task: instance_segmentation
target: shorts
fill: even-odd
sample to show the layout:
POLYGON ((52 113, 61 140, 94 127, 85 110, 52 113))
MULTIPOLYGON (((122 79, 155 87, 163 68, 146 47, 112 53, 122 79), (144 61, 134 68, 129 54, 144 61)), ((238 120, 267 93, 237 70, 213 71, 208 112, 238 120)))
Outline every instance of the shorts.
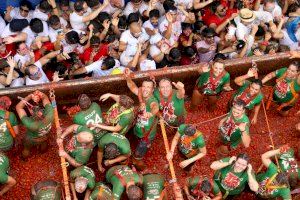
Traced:
POLYGON ((147 151, 151 146, 153 139, 149 140, 149 142, 147 142, 143 139, 139 139, 138 144, 136 148, 134 153, 134 157, 138 159, 142 159, 145 155, 147 152, 147 151))

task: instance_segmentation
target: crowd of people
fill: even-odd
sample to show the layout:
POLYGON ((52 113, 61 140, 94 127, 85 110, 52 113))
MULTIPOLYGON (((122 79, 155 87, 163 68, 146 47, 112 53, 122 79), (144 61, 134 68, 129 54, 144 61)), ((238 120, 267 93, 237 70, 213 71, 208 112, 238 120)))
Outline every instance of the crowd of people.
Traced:
MULTIPOLYGON (((112 98, 115 102, 104 116, 98 103, 92 101, 87 95, 83 94, 78 97, 79 112, 73 117, 73 124, 63 131, 58 137, 59 156, 65 158, 70 165, 70 179, 73 199, 98 200, 122 199, 124 194, 129 200, 148 199, 168 199, 164 185, 165 177, 159 174, 144 174, 140 173, 147 167, 143 158, 155 140, 160 118, 169 126, 177 127, 165 159, 172 161, 175 152, 183 156, 178 166, 188 173, 192 171, 195 163, 206 156, 207 150, 203 134, 193 124, 186 124, 185 87, 182 82, 173 82, 166 78, 161 79, 156 88, 156 82, 152 79, 146 80, 138 87, 131 77, 131 72, 183 65, 202 63, 210 63, 205 65, 199 65, 199 77, 193 91, 191 102, 192 109, 197 109, 204 101, 208 101, 208 110, 214 111, 219 95, 224 91, 231 91, 230 74, 223 68, 226 59, 273 54, 277 52, 290 52, 291 58, 300 58, 299 48, 300 30, 300 6, 297 0, 276 1, 272 0, 241 1, 155 0, 132 0, 128 2, 121 0, 105 0, 101 3, 97 0, 78 0, 74 2, 66 0, 44 0, 34 9, 28 0, 22 0, 19 7, 8 6, 4 15, 0 19, 0 83, 2 88, 41 84, 77 78, 92 77, 96 78, 116 74, 123 74, 130 90, 139 100, 138 108, 133 107, 135 103, 129 96, 108 93, 100 96, 100 103, 112 98), (97 170, 86 166, 95 148, 97 152, 97 170), (132 143, 126 135, 129 131, 133 131, 137 143, 132 150, 132 143), (105 173, 105 181, 95 183, 95 173, 105 173)), ((290 65, 266 75, 261 81, 258 77, 258 72, 255 62, 246 74, 235 78, 234 82, 239 88, 228 103, 228 113, 218 124, 220 145, 217 150, 218 154, 222 159, 211 163, 211 169, 216 170, 213 177, 199 175, 188 178, 182 189, 188 199, 223 199, 240 195, 248 184, 250 189, 261 198, 271 198, 280 197, 287 200, 292 198, 291 191, 299 185, 300 171, 292 148, 284 144, 279 148, 265 152, 262 156, 262 163, 268 170, 255 175, 247 153, 229 157, 231 150, 241 146, 248 148, 251 142, 250 126, 257 123, 257 117, 262 104, 263 95, 262 86, 272 79, 277 79, 266 105, 266 109, 276 105, 279 114, 285 117, 297 102, 300 89, 299 62, 293 61, 290 65)), ((9 168, 9 159, 4 152, 12 150, 15 136, 19 133, 18 119, 26 129, 21 158, 25 161, 30 157, 32 148, 38 148, 40 152, 47 151, 49 135, 55 116, 54 105, 46 94, 36 91, 21 99, 16 106, 17 117, 10 111, 11 101, 7 96, 0 97, 0 183, 5 185, 0 191, 0 197, 16 184, 16 180, 7 172, 9 168)), ((46 198, 59 199, 61 195, 54 183, 48 181, 32 188, 33 199, 41 200, 46 198)), ((295 127, 300 131, 300 124, 295 127)))

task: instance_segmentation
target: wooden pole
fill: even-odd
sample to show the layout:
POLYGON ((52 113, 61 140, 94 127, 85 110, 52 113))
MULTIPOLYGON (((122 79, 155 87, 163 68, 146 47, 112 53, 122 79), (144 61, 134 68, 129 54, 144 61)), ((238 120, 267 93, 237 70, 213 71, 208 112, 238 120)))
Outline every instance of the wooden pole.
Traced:
MULTIPOLYGON (((181 190, 177 182, 176 181, 176 176, 174 168, 173 161, 171 160, 169 160, 169 169, 171 174, 172 180, 175 180, 173 184, 173 190, 175 195, 175 199, 178 200, 183 200, 183 196, 182 195, 181 190)), ((169 148, 169 144, 166 132, 163 118, 161 116, 160 121, 160 123, 162 135, 163 136, 164 144, 166 151, 166 153, 168 153, 170 149, 169 148)))
MULTIPOLYGON (((71 196, 70 192, 68 176, 67 170, 67 166, 68 166, 66 161, 65 158, 61 157, 60 156, 62 170, 63 176, 63 182, 65 193, 65 199, 67 200, 71 200, 71 196)), ((60 125, 59 118, 56 101, 55 98, 54 90, 52 89, 50 89, 50 97, 51 101, 54 111, 54 120, 56 128, 57 136, 58 137, 60 137, 62 133, 62 130, 60 125)))

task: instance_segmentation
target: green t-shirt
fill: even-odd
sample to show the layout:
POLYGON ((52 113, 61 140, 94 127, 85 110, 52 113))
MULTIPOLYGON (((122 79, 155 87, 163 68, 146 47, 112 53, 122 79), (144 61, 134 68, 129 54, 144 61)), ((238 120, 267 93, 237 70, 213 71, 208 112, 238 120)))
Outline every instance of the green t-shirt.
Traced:
POLYGON ((119 131, 119 134, 125 135, 127 133, 131 126, 134 120, 134 113, 133 108, 128 109, 121 112, 120 110, 120 106, 116 103, 117 104, 112 105, 108 112, 107 113, 107 124, 110 125, 114 126, 118 124, 122 127, 121 131, 119 131))
MULTIPOLYGON (((208 95, 216 95, 222 92, 224 85, 230 82, 230 74, 227 72, 225 72, 225 76, 224 74, 220 79, 215 82, 211 77, 210 79, 211 73, 210 71, 201 74, 197 81, 197 86, 203 94, 208 95)), ((213 78, 215 78, 213 74, 213 78)))
POLYGON ((0 184, 4 184, 7 183, 8 179, 9 161, 8 157, 2 153, 0 153, 0 184))
POLYGON ((75 134, 71 139, 69 143, 66 148, 69 153, 76 161, 77 162, 81 164, 86 164, 88 161, 90 157, 93 150, 93 148, 85 147, 84 149, 82 146, 78 141, 76 137, 77 134, 84 131, 92 133, 90 129, 89 129, 84 126, 78 126, 78 127, 75 134))
POLYGON ((51 187, 44 187, 46 188, 42 188, 39 190, 34 198, 34 200, 61 200, 61 195, 59 194, 61 194, 59 190, 59 188, 51 187))
MULTIPOLYGON (((272 189, 274 188, 267 188, 266 185, 271 178, 276 174, 277 174, 278 169, 276 165, 273 163, 271 163, 268 168, 268 170, 264 173, 258 174, 257 176, 257 180, 259 184, 258 195, 263 198, 268 198, 282 197, 283 200, 291 200, 291 198, 290 189, 286 187, 282 188, 272 189)), ((272 182, 269 186, 273 186, 272 182)))
POLYGON ((125 165, 119 165, 112 167, 108 170, 106 174, 106 178, 107 182, 112 184, 113 188, 113 194, 115 199, 118 200, 122 197, 121 196, 125 189, 125 187, 122 183, 122 182, 127 183, 130 181, 134 181, 135 185, 139 185, 143 184, 143 177, 136 172, 135 172, 129 167, 125 165))
POLYGON ((74 182, 77 177, 83 177, 87 179, 88 181, 87 188, 91 190, 95 187, 95 176, 94 171, 90 168, 86 166, 81 166, 71 171, 70 176, 72 181, 74 182))
POLYGON ((151 109, 150 105, 154 102, 158 104, 158 102, 155 98, 154 96, 151 96, 146 103, 145 110, 138 114, 137 121, 134 128, 134 134, 139 138, 143 138, 145 135, 151 128, 153 125, 153 127, 149 136, 150 141, 151 140, 155 137, 157 129, 157 121, 156 116, 153 116, 149 118, 147 116, 143 116, 148 112, 149 113, 151 113, 151 109))
POLYGON ((205 147, 205 143, 203 135, 200 131, 197 130, 194 136, 188 136, 184 134, 184 130, 187 125, 185 124, 181 124, 178 129, 178 133, 180 134, 179 149, 182 154, 189 158, 194 156, 199 153, 199 148, 201 148, 205 147), (191 142, 186 142, 189 141, 191 142))
POLYGON ((45 136, 46 135, 50 132, 54 118, 54 110, 51 104, 47 104, 45 107, 44 112, 43 114, 44 118, 43 120, 36 120, 31 117, 25 116, 21 118, 21 120, 24 126, 26 127, 27 131, 26 133, 28 137, 33 139, 45 136))
POLYGON ((101 138, 98 144, 99 149, 104 150, 106 144, 112 143, 116 144, 118 148, 121 155, 130 155, 131 153, 130 143, 128 139, 124 136, 119 134, 113 133, 107 133, 101 138))
POLYGON ((250 125, 248 117, 247 117, 245 113, 240 119, 234 119, 231 113, 231 110, 230 112, 227 116, 226 119, 221 126, 220 125, 219 131, 221 135, 221 139, 222 139, 224 143, 230 143, 231 148, 237 148, 237 147, 240 143, 242 140, 242 133, 239 127, 238 126, 242 123, 246 123, 246 125, 245 129, 247 134, 249 134, 249 127, 250 125))
MULTIPOLYGON (((8 128, 4 118, 5 118, 5 115, 6 111, 2 110, 0 110, 0 117, 1 115, 0 122, 0 150, 6 151, 10 149, 13 145, 13 138, 8 128)), ((9 113, 9 121, 12 127, 16 126, 18 124, 17 119, 14 113, 10 112, 9 113)))
MULTIPOLYGON (((199 187, 201 184, 203 180, 203 178, 199 176, 193 176, 195 177, 191 177, 187 178, 187 188, 188 186, 190 193, 191 191, 191 195, 195 196, 199 195, 197 194, 197 190, 198 190, 202 189, 199 187)), ((211 184, 213 184, 213 187, 212 187, 210 192, 208 192, 216 196, 217 195, 220 193, 220 190, 217 184, 214 180, 211 180, 211 184)))
POLYGON ((173 90, 172 97, 170 100, 166 98, 161 98, 160 93, 158 89, 155 89, 154 94, 155 98, 158 100, 159 104, 159 108, 165 121, 169 123, 171 125, 176 125, 174 126, 181 125, 178 123, 183 123, 186 115, 186 112, 184 102, 184 98, 179 99, 177 96, 177 91, 175 90, 173 90))
MULTIPOLYGON (((246 171, 245 171, 238 173, 234 172, 233 167, 233 165, 229 165, 229 166, 223 168, 215 172, 214 179, 218 185, 222 193, 226 193, 227 190, 229 192, 228 195, 237 195, 241 193, 244 189, 248 181, 248 175, 246 171)), ((221 162, 229 162, 230 158, 229 157, 221 160, 221 162)))
POLYGON ((279 162, 280 168, 290 176, 296 175, 298 178, 299 181, 300 179, 300 170, 294 155, 294 151, 291 149, 285 153, 281 154, 278 160, 279 162))
MULTIPOLYGON (((286 103, 292 100, 294 96, 293 95, 291 90, 292 84, 293 83, 294 90, 297 94, 300 90, 300 86, 297 82, 297 79, 292 80, 286 79, 288 78, 284 78, 281 80, 276 82, 276 85, 275 85, 273 97, 276 102, 281 103, 286 103)), ((276 77, 276 78, 280 78, 284 76, 287 70, 287 68, 282 68, 275 71, 276 77)), ((294 101, 293 105, 295 103, 294 101)))
MULTIPOLYGON (((90 107, 86 110, 78 112, 74 117, 73 120, 74 123, 79 125, 86 126, 90 125, 91 124, 96 124, 103 123, 104 120, 103 119, 102 112, 100 107, 97 103, 93 102, 90 107)), ((95 145, 97 144, 99 140, 107 131, 105 130, 100 130, 96 128, 97 129, 92 130, 94 137, 95 145)))
POLYGON ((252 110, 254 107, 255 106, 260 104, 263 98, 263 96, 261 92, 253 97, 251 97, 249 91, 247 89, 250 87, 251 83, 250 81, 245 81, 244 83, 238 90, 234 95, 234 101, 236 101, 238 99, 243 100, 241 101, 245 102, 246 106, 247 109, 252 110))
POLYGON ((164 188, 165 181, 164 177, 158 174, 148 174, 143 176, 143 189, 144 199, 147 200, 154 200, 159 199, 162 192, 164 188))
POLYGON ((89 200, 98 200, 98 197, 101 197, 101 199, 112 200, 113 200, 113 194, 110 188, 103 183, 101 182, 99 182, 95 185, 94 189, 91 194, 89 198, 89 200))

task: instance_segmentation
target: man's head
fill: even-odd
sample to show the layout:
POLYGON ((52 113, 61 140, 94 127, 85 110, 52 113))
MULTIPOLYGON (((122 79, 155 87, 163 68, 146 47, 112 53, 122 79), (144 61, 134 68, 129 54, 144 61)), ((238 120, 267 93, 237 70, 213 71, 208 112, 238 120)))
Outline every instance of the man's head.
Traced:
POLYGON ((214 1, 212 5, 211 4, 212 8, 212 11, 217 15, 221 17, 225 17, 226 16, 227 8, 226 6, 219 1, 214 1))
POLYGON ((138 22, 135 22, 131 23, 129 27, 131 35, 135 37, 135 38, 139 38, 142 34, 142 28, 138 22))
POLYGON ((44 109, 42 107, 38 106, 34 106, 32 109, 32 113, 31 113, 33 117, 33 118, 38 119, 40 120, 44 118, 44 109))
POLYGON ((208 44, 213 44, 214 42, 214 38, 216 34, 214 30, 215 29, 210 28, 207 28, 203 29, 203 30, 201 34, 204 38, 205 42, 208 44))
POLYGON ((182 29, 183 33, 185 36, 189 36, 192 32, 192 25, 189 23, 182 23, 182 29))
POLYGON ((82 177, 77 177, 75 180, 75 188, 76 192, 81 193, 82 193, 86 190, 88 183, 88 179, 84 177, 80 176, 82 177))
POLYGON ((172 20, 170 21, 175 22, 176 22, 178 14, 176 6, 172 5, 170 5, 168 9, 167 14, 170 14, 172 16, 172 20))
POLYGON ((130 0, 130 1, 134 7, 140 7, 141 6, 143 1, 141 0, 130 0))
POLYGON ((276 177, 275 179, 278 185, 284 185, 288 187, 289 187, 289 180, 288 175, 284 172, 279 172, 276 177))
POLYGON ((85 94, 81 94, 78 98, 78 104, 81 110, 87 110, 90 106, 92 102, 91 101, 89 97, 85 94))
POLYGON ((117 36, 118 35, 111 34, 113 35, 109 35, 107 38, 107 41, 109 45, 110 46, 114 49, 118 49, 119 47, 119 40, 117 36))
POLYGON ((41 20, 37 18, 35 18, 31 20, 29 25, 32 31, 37 34, 43 32, 44 29, 43 24, 41 20))
POLYGON ((160 16, 159 10, 155 9, 151 10, 149 13, 149 17, 150 21, 153 26, 158 26, 158 20, 160 16))
POLYGON ((11 105, 11 103, 12 103, 10 98, 7 96, 1 96, 0 99, 0 109, 3 110, 8 110, 11 105))
POLYGON ((143 196, 143 192, 142 191, 138 186, 134 185, 130 185, 130 186, 126 188, 126 192, 129 200, 141 200, 143 196))
POLYGON ((56 15, 51 15, 49 18, 48 22, 50 27, 55 30, 61 29, 62 28, 59 17, 56 15))
POLYGON ((35 80, 39 80, 42 76, 42 72, 40 68, 33 64, 28 65, 25 69, 25 75, 27 75, 30 79, 35 80))
POLYGON ((233 167, 234 168, 234 172, 240 173, 241 172, 245 171, 249 163, 250 158, 249 157, 247 154, 243 153, 238 155, 233 167))
POLYGON ((143 98, 147 98, 152 96, 153 94, 154 89, 154 85, 153 81, 149 80, 144 80, 146 81, 143 81, 141 89, 142 90, 142 94, 143 98))
POLYGON ((185 47, 183 51, 184 51, 184 55, 191 59, 193 59, 197 56, 197 52, 190 46, 186 47, 185 47))
POLYGON ((215 61, 212 66, 212 71, 214 75, 215 76, 219 76, 224 70, 225 66, 224 61, 223 63, 220 59, 219 61, 215 61))
POLYGON ((29 16, 28 15, 30 11, 31 9, 32 11, 32 6, 30 2, 26 0, 22 0, 20 3, 20 15, 25 18, 29 16))
POLYGON ((253 96, 257 94, 261 91, 262 85, 262 81, 260 79, 256 79, 251 83, 250 88, 250 94, 253 96))
POLYGON ((92 36, 90 40, 90 44, 93 50, 94 49, 99 49, 100 43, 100 38, 94 35, 95 36, 92 36))
POLYGON ((263 7, 264 11, 270 12, 271 13, 275 8, 275 0, 264 0, 264 2, 263 7))
POLYGON ((70 1, 68 0, 60 0, 60 8, 62 12, 67 12, 68 13, 70 9, 70 1))
POLYGON ((255 13, 251 10, 247 8, 244 8, 240 10, 239 15, 240 19, 243 24, 247 26, 248 25, 252 23, 255 19, 256 18, 255 13))
POLYGON ((115 65, 116 63, 114 58, 109 56, 107 57, 103 60, 103 61, 101 69, 103 70, 107 70, 112 69, 115 65))
POLYGON ((93 134, 89 132, 84 131, 79 133, 76 136, 78 142, 81 143, 82 146, 85 146, 91 143, 92 141, 93 143, 93 134))
POLYGON ((129 97, 125 95, 120 95, 119 105, 125 108, 125 109, 129 109, 133 107, 134 105, 134 101, 129 97))
POLYGON ((120 153, 118 146, 114 143, 110 143, 106 145, 105 144, 104 151, 104 158, 108 160, 114 159, 121 154, 120 153))
POLYGON ((141 14, 140 16, 139 12, 134 12, 136 13, 130 13, 127 18, 127 24, 129 27, 132 23, 136 22, 140 25, 138 26, 141 26, 141 14))
POLYGON ((242 101, 238 99, 233 105, 232 110, 231 109, 232 114, 235 119, 240 119, 243 115, 245 112, 245 103, 242 101))
POLYGON ((166 98, 170 96, 172 92, 172 84, 170 80, 166 78, 164 78, 160 80, 159 85, 159 90, 163 97, 166 98))
POLYGON ((99 0, 88 0, 87 3, 88 7, 89 7, 93 10, 97 10, 95 9, 99 8, 100 4, 99 0))
POLYGON ((23 29, 29 25, 28 21, 25 19, 13 19, 9 24, 9 28, 12 33, 13 31, 13 33, 22 31, 23 29))
POLYGON ((191 125, 187 125, 184 130, 184 134, 188 136, 193 136, 196 132, 196 128, 195 127, 191 125))
POLYGON ((86 2, 82 0, 79 0, 75 2, 74 5, 74 9, 77 14, 81 16, 87 12, 88 6, 86 2))
POLYGON ((174 62, 179 62, 181 58, 181 53, 179 49, 175 47, 176 48, 172 48, 169 53, 168 57, 169 61, 174 62))
POLYGON ((297 77, 298 69, 299 69, 299 65, 300 65, 298 61, 295 61, 291 63, 288 68, 286 72, 286 77, 289 79, 293 79, 297 77))
POLYGON ((209 194, 212 188, 212 186, 210 182, 206 177, 202 182, 200 187, 202 192, 206 193, 204 194, 209 194))
POLYGON ((18 42, 20 43, 16 43, 17 53, 23 56, 29 54, 29 48, 26 44, 25 42, 18 42))
POLYGON ((71 44, 75 44, 79 43, 80 40, 79 35, 76 31, 72 30, 73 31, 68 31, 70 32, 66 33, 65 37, 66 43, 71 44))
POLYGON ((39 5, 39 7, 38 7, 41 12, 46 13, 50 13, 51 9, 52 11, 52 7, 49 3, 48 0, 42 0, 39 5))

